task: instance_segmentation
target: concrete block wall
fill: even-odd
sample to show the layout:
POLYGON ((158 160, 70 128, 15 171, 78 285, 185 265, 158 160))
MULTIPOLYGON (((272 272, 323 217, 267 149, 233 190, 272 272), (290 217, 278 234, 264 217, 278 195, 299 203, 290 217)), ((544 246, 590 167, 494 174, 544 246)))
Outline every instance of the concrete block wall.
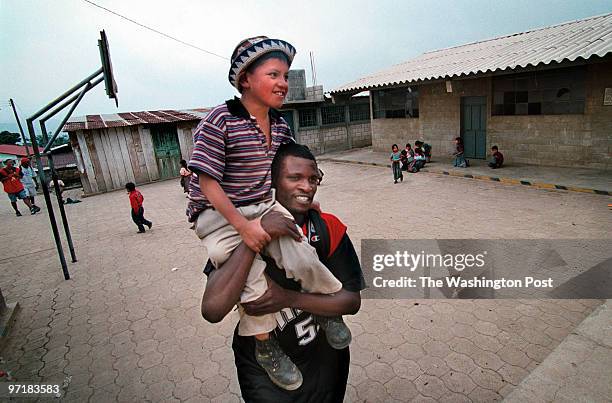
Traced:
POLYGON ((349 143, 354 148, 368 146, 372 144, 370 126, 370 122, 349 124, 348 134, 346 125, 342 125, 325 127, 325 126, 310 128, 300 128, 297 133, 297 142, 308 146, 314 154, 321 154, 325 152, 339 151, 349 149, 349 143))
POLYGON ((355 148, 370 146, 372 143, 371 126, 369 122, 364 123, 359 123, 349 125, 349 134, 351 138, 352 142, 352 147, 355 148))
POLYGON ((600 63, 593 63, 587 66, 586 85, 586 102, 584 114, 568 115, 491 116, 492 79, 488 77, 452 81, 453 93, 447 93, 443 82, 419 86, 419 118, 391 119, 372 119, 372 146, 377 151, 388 151, 393 143, 402 144, 420 139, 432 145, 433 160, 450 161, 450 155, 454 150, 453 138, 460 136, 460 118, 461 96, 487 96, 487 159, 492 145, 497 145, 504 154, 507 163, 521 163, 554 166, 574 166, 612 170, 612 106, 603 106, 604 88, 612 88, 612 60, 600 63))
POLYGON ((555 166, 578 167, 612 170, 612 106, 603 106, 604 92, 605 88, 612 88, 612 62, 592 63, 587 66, 586 79, 586 100, 584 114, 566 115, 512 116, 491 116, 487 124, 487 145, 497 144, 511 162, 555 166))
POLYGON ((375 151, 390 152, 392 144, 398 144, 400 148, 408 142, 412 144, 414 140, 422 137, 421 132, 420 119, 414 118, 409 119, 372 119, 372 144, 375 151))

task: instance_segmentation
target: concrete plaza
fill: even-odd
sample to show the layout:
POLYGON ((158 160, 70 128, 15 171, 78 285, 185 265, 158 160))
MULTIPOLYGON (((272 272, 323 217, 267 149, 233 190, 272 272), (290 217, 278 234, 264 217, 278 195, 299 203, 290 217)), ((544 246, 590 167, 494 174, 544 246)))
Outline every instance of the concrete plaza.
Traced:
MULTIPOLYGON (((69 263, 71 281, 63 280, 45 209, 36 216, 15 217, 7 200, 0 203, 0 286, 7 302, 18 302, 21 308, 1 353, 0 369, 7 370, 17 381, 64 383, 65 402, 207 401, 228 402, 241 400, 231 349, 231 336, 238 317, 232 313, 221 324, 208 324, 201 318, 199 306, 204 286, 202 267, 207 255, 185 221, 185 198, 176 180, 142 186, 147 217, 155 224, 146 234, 137 234, 129 215, 129 203, 124 191, 84 198, 82 203, 66 206, 79 263, 69 263)), ((603 301, 593 300, 364 300, 360 313, 347 319, 354 335, 346 402, 465 401, 483 402, 501 400, 514 392, 603 301)), ((509 239, 532 238, 609 238, 612 221, 607 196, 539 189, 421 173, 405 176, 404 182, 394 186, 389 168, 322 162, 325 177, 317 195, 323 209, 334 213, 344 221, 359 253, 361 238, 440 238, 509 239)), ((612 367, 611 350, 603 348, 600 356, 609 373, 612 367)), ((572 401, 571 395, 552 390, 555 400, 572 401)), ((612 394, 600 391, 593 398, 612 399, 612 394)))

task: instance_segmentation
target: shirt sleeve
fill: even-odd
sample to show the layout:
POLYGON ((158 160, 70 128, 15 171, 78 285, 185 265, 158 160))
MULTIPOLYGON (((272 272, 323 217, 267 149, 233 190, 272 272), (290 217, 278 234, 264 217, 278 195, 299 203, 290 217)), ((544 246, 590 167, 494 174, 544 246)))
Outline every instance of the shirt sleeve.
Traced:
POLYGON ((337 248, 328 260, 327 265, 330 270, 338 279, 342 283, 345 290, 353 292, 359 292, 365 288, 365 283, 360 263, 357 256, 349 236, 345 233, 337 248))
POLYGON ((224 175, 225 167, 225 146, 226 138, 225 131, 211 122, 204 119, 196 129, 194 136, 194 147, 192 156, 187 167, 193 172, 207 174, 219 182, 221 182, 224 175))

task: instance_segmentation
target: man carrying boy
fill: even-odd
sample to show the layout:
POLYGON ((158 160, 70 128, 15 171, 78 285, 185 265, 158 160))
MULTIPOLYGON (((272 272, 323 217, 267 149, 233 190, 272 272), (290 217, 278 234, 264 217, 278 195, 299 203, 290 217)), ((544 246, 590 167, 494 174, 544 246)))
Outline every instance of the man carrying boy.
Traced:
MULTIPOLYGON (((264 252, 276 262, 277 266, 285 271, 287 277, 298 280, 305 291, 331 295, 342 289, 342 284, 319 260, 315 250, 302 239, 302 234, 297 226, 292 230, 293 237, 284 236, 273 240, 260 224, 261 217, 270 211, 277 211, 290 218, 291 214, 276 202, 271 187, 271 163, 281 144, 293 141, 289 127, 275 109, 281 107, 288 90, 287 78, 289 67, 295 54, 295 47, 284 41, 260 36, 243 40, 232 53, 229 81, 241 94, 241 98, 228 101, 212 109, 194 132, 194 150, 188 168, 198 175, 198 181, 192 185, 187 212, 190 222, 194 222, 196 234, 204 243, 211 261, 215 267, 220 267, 241 242, 256 253, 264 252)), ((303 381, 299 370, 284 353, 269 333, 276 328, 275 315, 249 316, 240 307, 239 335, 244 336, 255 336, 255 352, 257 361, 276 385, 288 390, 298 389, 303 381)), ((258 254, 251 267, 240 301, 244 303, 255 300, 265 293, 267 284, 264 274, 266 264, 258 254)), ((325 331, 330 343, 341 349, 350 343, 350 332, 342 322, 342 326, 334 326, 335 331, 325 331)), ((301 195, 295 199, 304 204, 313 202, 307 195, 301 195)))
MULTIPOLYGON (((300 284, 285 277, 284 272, 278 269, 273 261, 267 259, 266 275, 269 276, 268 289, 258 300, 244 304, 245 310, 254 315, 276 313, 277 328, 273 331, 282 349, 304 373, 303 385, 296 391, 288 391, 277 388, 254 358, 255 342, 252 337, 241 337, 235 330, 232 346, 242 398, 246 402, 264 402, 287 403, 302 402, 335 403, 343 401, 349 372, 350 354, 348 347, 340 350, 332 348, 317 324, 322 315, 353 315, 359 310, 361 301, 360 292, 365 286, 360 264, 344 224, 334 215, 319 211, 312 206, 298 201, 297 196, 307 194, 312 201, 317 191, 317 164, 315 158, 307 147, 294 143, 286 143, 279 148, 272 166, 272 179, 278 202, 290 212, 317 251, 319 258, 343 284, 342 290, 334 295, 319 295, 300 292, 300 284)), ((214 324, 230 313, 239 297, 256 254, 241 242, 226 263, 215 269, 208 263, 205 272, 208 276, 201 307, 203 317, 214 324)), ((262 217, 262 226, 274 237, 290 234, 293 221, 279 213, 273 212, 262 217)))
POLYGON ((503 153, 499 152, 498 148, 495 144, 491 149, 492 153, 492 158, 488 164, 489 167, 493 169, 501 168, 503 164, 504 160, 503 153))
POLYGON ((17 199, 22 199, 29 209, 32 215, 37 213, 41 209, 38 207, 33 205, 30 200, 28 194, 21 181, 23 174, 19 168, 14 167, 14 162, 11 158, 4 161, 5 167, 0 170, 0 181, 2 182, 4 190, 7 194, 10 200, 12 206, 15 212, 18 217, 22 215, 17 206, 17 199))
POLYGON ((148 226, 150 230, 152 226, 152 222, 148 220, 144 217, 144 209, 143 204, 144 198, 140 192, 136 188, 134 183, 128 182, 125 186, 127 193, 128 193, 131 207, 131 215, 133 222, 137 225, 138 229, 138 233, 145 233, 144 225, 148 226))

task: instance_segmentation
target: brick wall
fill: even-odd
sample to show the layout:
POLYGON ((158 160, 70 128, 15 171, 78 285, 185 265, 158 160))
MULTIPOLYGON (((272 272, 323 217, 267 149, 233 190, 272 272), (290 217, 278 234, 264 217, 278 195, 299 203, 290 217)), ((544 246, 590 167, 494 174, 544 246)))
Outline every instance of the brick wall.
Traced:
POLYGON ((495 116, 491 116, 491 77, 453 81, 453 93, 447 93, 443 82, 419 86, 419 119, 372 119, 372 144, 376 151, 388 151, 393 143, 403 144, 420 138, 433 146, 433 160, 449 161, 454 148, 453 139, 460 136, 460 114, 461 96, 487 96, 487 149, 496 144, 504 154, 507 162, 557 166, 577 166, 612 170, 612 106, 603 106, 604 88, 612 88, 612 62, 590 64, 587 69, 585 113, 580 115, 495 116))
POLYGON ((349 149, 349 140, 353 148, 368 146, 372 144, 370 125, 369 121, 364 123, 353 123, 349 125, 348 135, 351 137, 347 139, 347 130, 346 125, 342 125, 326 127, 316 127, 311 129, 299 128, 297 135, 297 140, 302 144, 306 145, 316 154, 349 149))

